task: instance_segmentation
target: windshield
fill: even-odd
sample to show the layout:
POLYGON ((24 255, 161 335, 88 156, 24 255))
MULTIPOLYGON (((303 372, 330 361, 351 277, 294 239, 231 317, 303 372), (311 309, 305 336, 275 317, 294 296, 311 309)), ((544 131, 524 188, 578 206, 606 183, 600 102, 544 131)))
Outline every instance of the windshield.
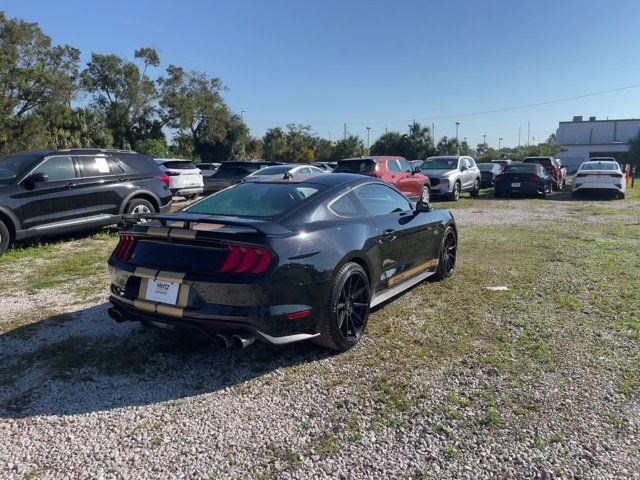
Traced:
POLYGON ((429 158, 423 162, 421 166, 421 170, 451 169, 457 168, 457 158, 453 158, 433 157, 434 158, 429 158))
POLYGON ((579 170, 609 170, 618 171, 618 164, 610 162, 603 163, 597 162, 599 163, 583 163, 579 170))
POLYGON ((295 184, 291 183, 256 183, 252 182, 239 184, 211 196, 183 210, 184 212, 200 214, 257 217, 269 217, 281 214, 295 207, 308 198, 327 187, 321 185, 302 183, 295 184))
POLYGON ((506 167, 505 173, 534 173, 538 172, 539 165, 536 163, 534 164, 521 164, 515 165, 513 164, 506 167))
POLYGON ((25 154, 21 155, 11 155, 0 157, 0 183, 10 183, 29 169, 42 155, 37 154, 25 154))
POLYGON ((355 174, 369 173, 375 171, 376 167, 376 163, 372 160, 348 160, 344 161, 339 161, 337 165, 334 170, 334 173, 357 173, 355 174))
POLYGON ((525 163, 536 163, 548 168, 552 167, 553 165, 550 159, 548 158, 526 158, 522 161, 525 163))
POLYGON ((481 171, 492 171, 496 166, 496 164, 488 163, 482 163, 478 164, 478 166, 481 171))
POLYGON ((251 176, 267 176, 272 175, 283 174, 287 172, 294 167, 287 165, 277 165, 279 166, 274 166, 263 168, 251 174, 251 176))

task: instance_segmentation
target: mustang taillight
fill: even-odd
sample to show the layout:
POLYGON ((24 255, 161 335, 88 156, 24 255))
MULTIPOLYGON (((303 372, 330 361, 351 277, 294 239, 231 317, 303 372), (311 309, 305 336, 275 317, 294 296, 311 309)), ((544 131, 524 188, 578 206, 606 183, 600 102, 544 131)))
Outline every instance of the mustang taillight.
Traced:
POLYGON ((263 247, 256 247, 233 245, 229 245, 225 256, 217 270, 222 273, 242 273, 257 274, 264 273, 270 267, 272 260, 272 256, 270 251, 263 247))
POLYGON ((532 174, 531 176, 530 174, 529 180, 532 181, 539 181, 540 178, 539 177, 537 174, 532 174))
POLYGON ((496 176, 495 179, 496 182, 500 182, 504 180, 504 176, 501 174, 500 174, 496 176))
POLYGON ((127 261, 129 260, 134 250, 137 243, 137 238, 132 235, 121 235, 119 243, 113 253, 113 256, 122 260, 127 261))

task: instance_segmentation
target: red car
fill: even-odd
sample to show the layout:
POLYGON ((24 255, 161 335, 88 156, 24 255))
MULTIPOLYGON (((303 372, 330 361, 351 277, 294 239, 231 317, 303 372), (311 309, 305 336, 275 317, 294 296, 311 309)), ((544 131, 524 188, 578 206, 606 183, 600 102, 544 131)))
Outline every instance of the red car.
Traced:
POLYGON ((344 159, 339 161, 333 173, 352 173, 370 176, 381 179, 386 182, 394 185, 403 193, 407 196, 414 198, 421 198, 422 201, 427 202, 430 200, 430 193, 431 185, 428 177, 413 168, 405 158, 397 156, 373 156, 344 159))
POLYGON ((566 176, 566 168, 562 166, 562 162, 552 156, 544 157, 528 157, 524 158, 523 163, 537 163, 543 166, 547 172, 553 177, 553 190, 561 191, 564 187, 566 176))

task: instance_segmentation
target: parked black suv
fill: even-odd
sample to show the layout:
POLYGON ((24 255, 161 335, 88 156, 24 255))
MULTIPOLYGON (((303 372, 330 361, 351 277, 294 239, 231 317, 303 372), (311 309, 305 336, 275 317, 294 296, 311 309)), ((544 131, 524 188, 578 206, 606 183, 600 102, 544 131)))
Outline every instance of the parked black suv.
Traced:
POLYGON ((118 223, 123 213, 167 212, 170 208, 171 194, 168 188, 169 180, 150 156, 128 151, 88 149, 68 149, 64 150, 28 151, 0 157, 0 255, 4 252, 12 242, 30 238, 75 231, 118 223))

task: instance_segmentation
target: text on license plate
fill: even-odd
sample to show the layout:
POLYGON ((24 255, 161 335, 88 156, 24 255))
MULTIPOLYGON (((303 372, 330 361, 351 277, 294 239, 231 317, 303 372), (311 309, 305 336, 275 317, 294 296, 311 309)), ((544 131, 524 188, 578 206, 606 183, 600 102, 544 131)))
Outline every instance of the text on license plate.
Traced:
POLYGON ((150 280, 149 279, 145 296, 147 300, 175 305, 176 303, 180 284, 172 282, 156 280, 150 280))
POLYGON ((521 187, 521 183, 519 182, 514 182, 510 185, 514 188, 518 188, 521 187))

